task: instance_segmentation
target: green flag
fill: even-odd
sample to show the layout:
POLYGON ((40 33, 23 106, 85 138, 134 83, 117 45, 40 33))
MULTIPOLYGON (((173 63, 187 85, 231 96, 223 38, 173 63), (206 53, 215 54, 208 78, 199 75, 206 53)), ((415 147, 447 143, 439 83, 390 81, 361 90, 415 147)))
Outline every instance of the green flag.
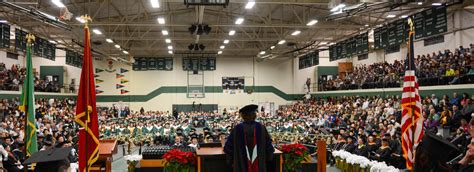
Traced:
POLYGON ((34 36, 30 34, 26 36, 28 40, 26 51, 26 74, 22 90, 20 110, 24 112, 26 118, 25 137, 26 155, 29 156, 34 153, 38 151, 37 140, 35 115, 34 92, 34 84, 33 79, 34 81, 32 62, 31 51, 32 43, 34 40, 34 36))

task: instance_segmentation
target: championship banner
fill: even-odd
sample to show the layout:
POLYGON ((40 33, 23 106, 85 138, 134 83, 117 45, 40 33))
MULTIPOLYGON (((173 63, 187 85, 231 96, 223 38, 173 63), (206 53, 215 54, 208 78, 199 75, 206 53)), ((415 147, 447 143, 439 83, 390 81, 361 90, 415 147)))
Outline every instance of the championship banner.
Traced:
POLYGON ((129 71, 129 70, 122 68, 120 68, 120 73, 125 73, 129 71))
POLYGON ((125 94, 129 92, 129 91, 122 89, 121 92, 121 94, 125 94))
POLYGON ((125 86, 120 84, 116 84, 116 89, 119 89, 125 87, 125 86))
POLYGON ((104 82, 104 80, 99 79, 95 79, 97 85, 98 84, 104 82))
POLYGON ((96 90, 96 94, 100 94, 104 92, 104 91, 97 89, 96 90))
POLYGON ((103 69, 97 68, 95 69, 95 73, 100 73, 104 71, 103 69))
POLYGON ((130 82, 129 81, 125 79, 121 79, 120 82, 122 84, 130 82))
POLYGON ((117 79, 124 77, 124 75, 117 73, 116 76, 117 79))

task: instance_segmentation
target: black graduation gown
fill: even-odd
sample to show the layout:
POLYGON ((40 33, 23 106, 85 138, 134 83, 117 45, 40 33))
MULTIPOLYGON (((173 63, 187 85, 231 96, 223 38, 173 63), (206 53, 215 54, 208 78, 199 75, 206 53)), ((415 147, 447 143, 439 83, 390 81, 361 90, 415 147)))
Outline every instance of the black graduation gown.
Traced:
POLYGON ((254 121, 247 121, 241 123, 234 127, 226 142, 224 148, 224 152, 228 155, 228 160, 232 160, 233 170, 235 172, 245 172, 249 171, 248 165, 249 159, 248 161, 247 155, 251 158, 256 155, 256 159, 252 162, 257 165, 259 172, 266 172, 270 163, 273 159, 274 147, 273 147, 271 138, 266 129, 266 128, 259 123, 254 121), (255 140, 256 144, 256 153, 254 153, 254 146, 252 146, 255 140), (246 151, 246 147, 248 148, 248 152, 246 151))
POLYGON ((344 150, 350 153, 354 153, 354 151, 356 148, 356 146, 355 145, 350 143, 346 143, 344 150))
POLYGON ((375 156, 376 158, 376 160, 385 162, 386 164, 391 165, 390 160, 391 155, 392 151, 391 151, 390 147, 386 146, 388 147, 382 147, 375 153, 379 155, 380 156, 375 156))
POLYGON ((373 155, 379 148, 379 146, 375 143, 369 143, 365 146, 367 146, 367 149, 369 156, 370 159, 373 159, 373 155))
POLYGON ((5 161, 3 161, 3 165, 5 169, 9 172, 20 172, 20 170, 17 165, 14 164, 18 161, 17 160, 14 154, 12 153, 8 153, 8 159, 5 161))
POLYGON ((359 147, 358 145, 354 152, 354 154, 361 156, 368 157, 368 150, 367 146, 363 145, 359 145, 359 147))
POLYGON ((334 150, 339 150, 343 149, 344 146, 346 142, 337 142, 334 146, 334 150))

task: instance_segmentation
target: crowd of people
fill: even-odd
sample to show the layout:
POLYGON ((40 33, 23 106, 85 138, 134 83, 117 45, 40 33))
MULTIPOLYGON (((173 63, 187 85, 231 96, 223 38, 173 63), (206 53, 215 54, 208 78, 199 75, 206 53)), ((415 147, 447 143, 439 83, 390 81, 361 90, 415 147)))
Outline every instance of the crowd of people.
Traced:
MULTIPOLYGON (((274 113, 259 112, 257 120, 264 124, 272 136, 275 146, 288 143, 301 143, 307 145, 313 152, 315 145, 315 141, 323 138, 327 140, 329 150, 344 150, 376 160, 382 161, 400 168, 404 168, 400 137, 401 133, 400 128, 401 112, 399 96, 355 96, 349 97, 310 98, 286 106, 282 106, 274 113)), ((221 112, 203 112, 147 111, 143 108, 137 111, 133 111, 126 107, 120 108, 114 106, 110 108, 98 108, 100 138, 105 139, 117 139, 121 144, 134 145, 162 145, 195 147, 202 143, 223 142, 233 127, 242 120, 237 113, 226 109, 221 112)), ((453 141, 460 149, 465 150, 470 142, 468 133, 470 129, 468 122, 474 110, 474 98, 465 93, 461 95, 454 93, 451 97, 444 95, 439 98, 435 94, 422 99, 422 114, 425 120, 424 127, 427 132, 441 133, 437 130, 447 130, 449 134, 444 136, 453 141)), ((41 150, 50 149, 56 147, 76 147, 78 126, 73 122, 76 102, 72 99, 36 99, 36 116, 38 132, 38 145, 41 150)), ((19 99, 6 100, 0 100, 0 116, 2 121, 0 129, 0 150, 4 168, 14 171, 19 169, 24 158, 23 149, 24 127, 23 114, 18 110, 19 99)), ((72 163, 78 159, 74 148, 69 159, 72 163)))
MULTIPOLYGON (((462 45, 453 52, 448 49, 443 51, 434 52, 431 54, 419 55, 415 58, 416 74, 419 80, 420 86, 442 85, 453 84, 474 83, 474 58, 472 55, 474 52, 474 44, 470 44, 470 46, 465 49, 462 45)), ((400 87, 403 80, 404 72, 404 60, 398 61, 397 60, 392 63, 384 62, 375 63, 368 65, 364 64, 359 66, 354 67, 352 72, 348 72, 343 79, 338 76, 333 79, 325 80, 320 78, 319 89, 324 91, 331 90, 367 89, 368 88, 387 88, 400 87)))
MULTIPOLYGON (((21 69, 18 65, 12 65, 9 70, 4 63, 0 62, 0 90, 17 91, 19 91, 21 86, 23 85, 23 81, 25 77, 26 72, 26 68, 22 67, 21 69)), ((35 86, 34 87, 35 91, 44 92, 60 92, 61 86, 58 82, 40 79, 38 72, 35 71, 33 74, 34 76, 34 82, 35 86)))

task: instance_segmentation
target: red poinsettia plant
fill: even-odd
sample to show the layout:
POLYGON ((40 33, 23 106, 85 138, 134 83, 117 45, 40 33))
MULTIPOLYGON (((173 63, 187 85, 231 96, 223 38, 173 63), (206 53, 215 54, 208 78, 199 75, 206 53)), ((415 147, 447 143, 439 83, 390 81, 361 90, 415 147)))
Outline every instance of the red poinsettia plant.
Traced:
POLYGON ((299 168, 301 167, 301 163, 308 154, 308 150, 304 145, 300 144, 288 144, 286 145, 282 145, 280 149, 283 153, 283 158, 284 170, 287 171, 294 171, 299 168))
POLYGON ((196 156, 191 152, 185 152, 178 149, 174 149, 167 152, 167 153, 162 156, 165 160, 165 164, 164 170, 167 172, 194 172, 195 170, 194 166, 195 167, 197 160, 196 156))

